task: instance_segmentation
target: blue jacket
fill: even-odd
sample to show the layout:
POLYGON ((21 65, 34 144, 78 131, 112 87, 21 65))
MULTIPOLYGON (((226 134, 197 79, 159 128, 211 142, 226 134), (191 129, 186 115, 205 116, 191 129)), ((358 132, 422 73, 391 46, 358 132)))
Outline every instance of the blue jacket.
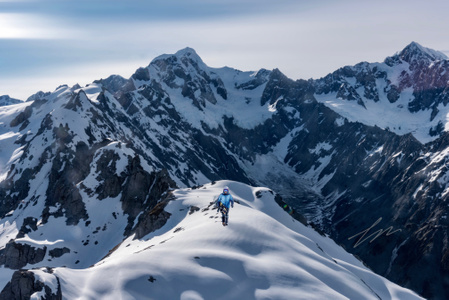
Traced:
POLYGON ((226 195, 222 193, 218 198, 216 204, 217 207, 219 207, 219 204, 221 201, 222 205, 223 205, 229 209, 230 205, 233 207, 234 203, 233 197, 229 194, 226 194, 226 195))

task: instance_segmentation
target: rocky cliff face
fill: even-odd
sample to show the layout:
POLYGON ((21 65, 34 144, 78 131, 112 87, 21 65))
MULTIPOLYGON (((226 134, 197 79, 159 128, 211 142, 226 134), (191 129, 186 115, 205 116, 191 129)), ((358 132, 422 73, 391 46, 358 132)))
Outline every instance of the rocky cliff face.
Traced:
MULTIPOLYGON (((63 299, 62 294, 60 287, 59 280, 57 280, 57 288, 54 293, 51 288, 42 282, 35 278, 35 273, 28 271, 16 271, 13 275, 11 280, 3 289, 0 293, 0 300, 25 299, 30 299, 33 294, 38 293, 42 296, 42 299, 55 300, 59 300, 63 299)), ((51 274, 51 270, 46 270, 46 272, 51 274)))
POLYGON ((7 172, 0 175, 0 215, 3 227, 0 263, 13 269, 65 265, 81 267, 99 263, 108 252, 98 251, 99 245, 111 250, 129 236, 139 239, 163 225, 170 216, 162 209, 171 198, 170 190, 176 186, 192 186, 219 179, 226 179, 267 186, 277 191, 290 206, 307 216, 310 224, 325 232, 379 273, 430 298, 449 297, 446 282, 448 278, 447 180, 448 138, 445 128, 447 59, 441 54, 413 43, 402 51, 378 64, 362 63, 352 67, 345 67, 319 80, 291 80, 278 71, 243 72, 228 68, 216 69, 207 67, 193 49, 184 49, 175 54, 159 56, 149 66, 139 69, 129 80, 115 75, 82 88, 62 86, 50 94, 43 94, 21 110, 6 116, 0 134, 9 133, 3 141, 9 147, 2 162, 7 172), (393 108, 403 122, 403 115, 424 117, 429 126, 421 128, 420 123, 383 122, 386 109, 393 108), (48 241, 39 246, 30 244, 26 237, 48 241), (70 236, 62 228, 70 228, 70 236))
POLYGON ((391 57, 387 57, 383 63, 360 63, 354 66, 347 66, 336 71, 321 79, 315 81, 316 95, 317 100, 330 107, 352 121, 357 121, 370 125, 376 125, 401 135, 412 133, 419 140, 424 143, 434 140, 442 134, 445 129, 448 99, 448 58, 442 53, 421 46, 413 42, 401 51, 391 57))

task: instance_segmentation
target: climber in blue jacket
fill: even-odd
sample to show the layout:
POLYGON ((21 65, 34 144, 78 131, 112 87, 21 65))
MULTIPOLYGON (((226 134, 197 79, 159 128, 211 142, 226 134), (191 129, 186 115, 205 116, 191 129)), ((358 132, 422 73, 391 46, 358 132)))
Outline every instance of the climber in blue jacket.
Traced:
POLYGON ((223 226, 227 226, 228 224, 228 215, 230 207, 234 207, 234 201, 232 196, 229 191, 229 190, 228 186, 224 187, 223 192, 218 198, 216 202, 217 211, 220 211, 222 214, 222 222, 223 226))

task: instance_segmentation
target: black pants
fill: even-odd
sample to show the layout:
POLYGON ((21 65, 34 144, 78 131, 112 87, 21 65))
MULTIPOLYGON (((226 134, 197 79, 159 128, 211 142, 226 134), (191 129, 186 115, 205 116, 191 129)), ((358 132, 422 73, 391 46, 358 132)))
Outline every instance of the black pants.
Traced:
POLYGON ((220 203, 220 205, 219 209, 222 214, 222 221, 223 225, 227 225, 228 223, 228 215, 229 209, 225 207, 225 206, 220 203))

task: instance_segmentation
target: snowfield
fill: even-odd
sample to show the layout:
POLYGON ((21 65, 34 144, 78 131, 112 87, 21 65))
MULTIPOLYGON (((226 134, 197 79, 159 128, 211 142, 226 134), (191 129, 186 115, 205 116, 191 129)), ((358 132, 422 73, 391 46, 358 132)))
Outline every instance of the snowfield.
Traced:
MULTIPOLYGON (((36 93, 27 101, 0 107, 0 300, 29 290, 32 299, 49 298, 49 290, 65 299, 399 299, 422 299, 413 292, 401 287, 374 273, 333 241, 294 219, 278 203, 275 193, 267 188, 250 186, 233 181, 208 182, 224 178, 274 188, 295 209, 378 272, 430 298, 444 299, 448 275, 435 272, 447 258, 446 237, 434 236, 435 227, 447 230, 448 160, 449 97, 444 92, 438 102, 408 107, 417 99, 432 100, 429 95, 414 93, 428 83, 410 79, 415 74, 399 56, 387 59, 390 63, 364 63, 341 69, 320 80, 293 81, 278 71, 243 72, 230 68, 211 68, 189 47, 171 55, 159 56, 147 67, 138 69, 129 80, 114 75, 83 87, 62 85, 52 93, 36 93), (388 240, 354 248, 356 241, 347 239, 381 217, 392 221, 387 225, 405 229, 388 240), (224 228, 212 203, 227 184, 238 203, 231 209, 229 226, 224 228), (163 226, 168 214, 157 214, 172 190, 174 197, 164 209, 172 215, 163 226), (424 251, 431 253, 430 260, 423 260, 424 251), (36 292, 43 283, 47 289, 36 292)), ((431 55, 412 43, 403 52, 425 57, 431 55)), ((440 67, 449 67, 445 58, 440 67)))
MULTIPOLYGON (((196 189, 181 189, 174 192, 176 198, 167 205, 166 210, 172 214, 165 226, 139 240, 126 239, 108 256, 89 268, 80 269, 59 267, 54 269, 54 274, 59 278, 64 299, 236 299, 423 299, 412 292, 396 285, 369 270, 359 261, 328 238, 320 235, 312 229, 295 220, 274 201, 274 193, 266 188, 257 188, 231 181, 221 181, 214 184, 208 184, 196 189), (211 204, 225 185, 230 187, 231 193, 238 202, 230 212, 229 227, 222 227, 219 215, 211 204)), ((54 277, 40 270, 34 270, 36 277, 50 286, 55 286, 54 277)), ((36 293, 31 299, 39 299, 36 293)))

